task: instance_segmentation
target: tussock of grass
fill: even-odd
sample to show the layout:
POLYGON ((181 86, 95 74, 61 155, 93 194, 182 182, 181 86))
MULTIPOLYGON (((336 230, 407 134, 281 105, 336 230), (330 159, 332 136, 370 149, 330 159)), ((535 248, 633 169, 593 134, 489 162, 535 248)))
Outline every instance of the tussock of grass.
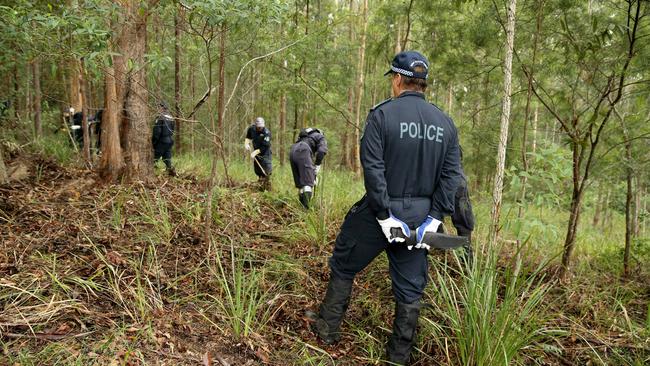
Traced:
POLYGON ((452 364, 477 365, 508 365, 520 359, 520 354, 524 349, 538 342, 542 342, 554 332, 543 325, 547 319, 543 318, 546 296, 553 282, 543 282, 542 266, 530 273, 524 273, 517 276, 507 267, 504 272, 497 266, 496 253, 490 249, 487 254, 477 256, 473 266, 469 266, 465 261, 454 255, 455 267, 445 262, 434 263, 433 281, 435 290, 429 299, 433 308, 432 317, 425 317, 425 330, 423 338, 429 342, 433 342, 432 347, 445 350, 445 359, 452 364))

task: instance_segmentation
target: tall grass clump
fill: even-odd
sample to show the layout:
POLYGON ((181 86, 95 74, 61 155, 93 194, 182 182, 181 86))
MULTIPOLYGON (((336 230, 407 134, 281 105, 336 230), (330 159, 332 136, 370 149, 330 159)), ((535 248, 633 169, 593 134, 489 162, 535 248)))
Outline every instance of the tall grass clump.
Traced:
POLYGON ((55 135, 48 134, 36 140, 33 149, 44 156, 49 156, 54 157, 55 160, 63 164, 68 164, 79 157, 82 153, 76 151, 67 135, 67 132, 63 131, 55 135))
MULTIPOLYGON (((313 243, 322 246, 329 245, 348 209, 363 196, 363 185, 361 181, 355 178, 352 173, 324 168, 319 175, 318 185, 314 189, 314 193, 309 210, 304 210, 298 201, 298 190, 294 188, 284 192, 289 201, 293 202, 292 209, 297 218, 292 217, 287 226, 289 230, 284 234, 288 241, 302 243, 313 243)), ((288 169, 286 179, 292 180, 288 169)))
POLYGON ((444 351, 448 363, 467 365, 509 365, 517 362, 522 350, 539 342, 555 332, 546 328, 542 317, 545 299, 551 285, 542 283, 542 266, 529 273, 520 272, 518 276, 510 269, 498 268, 496 252, 490 250, 485 256, 477 256, 472 267, 465 264, 455 255, 456 262, 463 268, 459 271, 445 263, 435 263, 433 281, 435 288, 434 295, 429 299, 433 306, 433 315, 423 317, 425 339, 434 343, 430 345, 444 351))
POLYGON ((273 289, 264 289, 265 274, 263 269, 256 269, 251 263, 236 257, 246 257, 246 253, 232 254, 230 260, 230 268, 226 268, 222 261, 222 252, 217 249, 214 253, 214 259, 210 261, 208 265, 210 272, 221 288, 220 296, 208 295, 217 307, 218 313, 224 317, 224 323, 235 339, 247 338, 254 333, 258 334, 261 329, 272 319, 273 289))
POLYGON ((169 242, 172 238, 174 226, 172 220, 171 214, 167 206, 167 200, 162 198, 159 192, 155 191, 150 194, 143 190, 140 195, 141 209, 141 217, 144 222, 153 226, 157 239, 162 242, 169 242))

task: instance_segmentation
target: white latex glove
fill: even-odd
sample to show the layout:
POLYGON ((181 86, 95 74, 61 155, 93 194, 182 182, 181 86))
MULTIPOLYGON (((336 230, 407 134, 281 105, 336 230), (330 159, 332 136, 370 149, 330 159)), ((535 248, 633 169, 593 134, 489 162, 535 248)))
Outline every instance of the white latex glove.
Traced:
POLYGON ((250 154, 251 158, 254 158, 262 152, 258 149, 255 150, 250 154))
POLYGON ((246 151, 251 151, 251 145, 250 145, 252 140, 247 138, 245 140, 244 146, 246 151))
MULTIPOLYGON (((424 242, 423 244, 423 239, 426 233, 436 233, 439 227, 442 222, 436 219, 431 216, 427 216, 425 220, 416 230, 416 235, 417 243, 414 248, 420 249, 424 249, 429 250, 430 246, 424 242)), ((413 246, 409 246, 408 249, 411 250, 413 246)))
POLYGON ((410 230, 407 224, 390 214, 389 218, 383 220, 377 219, 377 220, 381 227, 382 231, 386 237, 389 243, 400 242, 404 242, 406 237, 407 239, 410 235, 410 230), (395 236, 394 237, 390 230, 395 228, 399 228, 404 236, 405 237, 395 236))

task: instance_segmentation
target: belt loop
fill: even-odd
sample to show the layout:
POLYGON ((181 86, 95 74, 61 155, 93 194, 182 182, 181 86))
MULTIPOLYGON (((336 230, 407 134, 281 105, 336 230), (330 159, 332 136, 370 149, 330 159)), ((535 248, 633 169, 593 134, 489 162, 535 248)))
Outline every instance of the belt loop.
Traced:
POLYGON ((406 194, 404 195, 403 204, 403 208, 405 209, 409 209, 411 206, 411 194, 406 194))

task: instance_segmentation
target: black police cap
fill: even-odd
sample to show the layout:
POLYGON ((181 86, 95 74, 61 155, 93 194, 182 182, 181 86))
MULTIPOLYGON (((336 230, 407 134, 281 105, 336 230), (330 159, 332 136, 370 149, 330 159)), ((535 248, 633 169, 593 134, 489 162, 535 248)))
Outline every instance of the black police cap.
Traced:
POLYGON ((406 51, 396 54, 392 61, 390 68, 384 75, 387 75, 391 73, 398 73, 410 77, 423 79, 427 79, 429 65, 427 59, 423 55, 416 51, 406 51), (417 72, 413 69, 417 66, 423 66, 425 71, 423 72, 417 72))

